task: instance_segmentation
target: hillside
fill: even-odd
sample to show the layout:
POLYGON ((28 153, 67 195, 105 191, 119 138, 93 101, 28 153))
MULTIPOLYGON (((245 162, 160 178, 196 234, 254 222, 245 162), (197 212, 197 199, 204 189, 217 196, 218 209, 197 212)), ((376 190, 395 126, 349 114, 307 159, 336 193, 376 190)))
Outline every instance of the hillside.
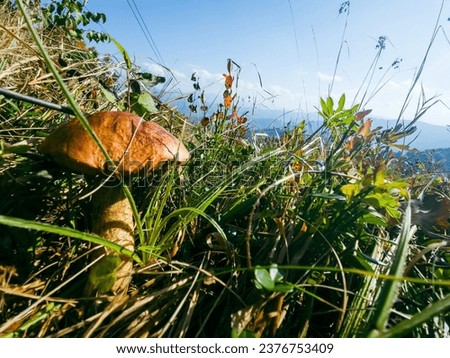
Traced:
MULTIPOLYGON (((407 152, 403 153, 410 163, 422 163, 427 170, 450 173, 450 132, 446 126, 440 126, 418 121, 415 125, 417 129, 415 133, 407 138, 406 144, 409 144, 412 149, 416 149, 419 151, 407 152)), ((296 124, 295 120, 282 120, 283 116, 279 114, 278 119, 262 118, 253 119, 253 130, 256 132, 263 132, 271 136, 278 136, 283 132, 285 128, 292 128, 296 124)), ((387 128, 391 128, 395 126, 396 120, 375 119, 372 128, 380 127, 387 128)), ((310 120, 307 125, 307 131, 312 132, 318 128, 321 123, 319 120, 310 120)), ((411 121, 405 121, 404 126, 408 125, 411 121)))
MULTIPOLYGON (((425 150, 450 147, 450 132, 447 126, 435 125, 419 121, 414 124, 417 128, 416 132, 409 138, 412 141, 411 146, 418 149, 422 151, 425 150)), ((395 120, 374 119, 374 124, 379 125, 387 128, 395 126, 395 120)), ((404 121, 404 124, 407 125, 411 121, 404 121)))
POLYGON ((450 148, 439 148, 435 149, 430 149, 422 151, 416 152, 410 152, 405 154, 405 155, 411 163, 423 163, 423 164, 427 170, 435 172, 444 172, 448 175, 450 172, 450 148))
MULTIPOLYGON (((298 115, 292 113, 284 114, 283 111, 272 111, 264 110, 256 113, 251 123, 252 128, 256 131, 269 129, 273 132, 274 128, 278 130, 287 127, 291 128, 296 125, 299 121, 305 118, 309 118, 308 125, 309 129, 314 130, 322 123, 318 118, 317 113, 305 114, 298 115)), ((450 147, 450 132, 447 126, 430 124, 422 121, 415 122, 416 131, 413 135, 407 138, 411 142, 411 147, 415 148, 421 151, 425 150, 450 147)), ((397 120, 391 119, 386 119, 374 117, 373 120, 372 128, 380 127, 387 128, 391 128, 395 126, 397 120)), ((411 122, 406 120, 401 123, 406 126, 411 122)))

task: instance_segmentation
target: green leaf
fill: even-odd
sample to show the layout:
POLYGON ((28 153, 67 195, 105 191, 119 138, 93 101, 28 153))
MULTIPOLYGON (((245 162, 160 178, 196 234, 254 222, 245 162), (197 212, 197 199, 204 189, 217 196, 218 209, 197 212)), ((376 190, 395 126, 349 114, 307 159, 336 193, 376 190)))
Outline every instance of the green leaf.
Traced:
POLYGON ((237 330, 233 328, 231 333, 231 337, 234 338, 257 338, 256 334, 253 332, 247 329, 243 329, 241 333, 239 335, 237 330))
POLYGON ((399 194, 404 197, 406 198, 410 197, 406 189, 410 186, 406 182, 398 181, 392 181, 394 182, 389 182, 378 185, 379 188, 384 190, 388 192, 394 190, 399 191, 399 194))
POLYGON ((77 31, 73 30, 68 30, 68 34, 72 37, 77 38, 78 34, 77 31))
POLYGON ((109 36, 110 39, 115 45, 121 53, 124 59, 126 66, 128 70, 131 70, 132 66, 132 62, 130 57, 129 56, 129 55, 123 46, 116 40, 111 36, 109 36))
POLYGON ((100 84, 99 83, 99 87, 102 93, 105 97, 108 102, 112 104, 117 104, 117 100, 113 93, 108 90, 100 84))
POLYGON ((332 98, 330 97, 328 97, 326 101, 327 109, 330 114, 333 113, 334 102, 332 98))
POLYGON ((283 282, 283 276, 278 269, 276 264, 273 264, 269 270, 262 268, 258 266, 255 269, 255 286, 259 289, 264 289, 268 291, 274 292, 287 293, 292 291, 294 287, 291 283, 283 282))
POLYGON ((276 283, 275 285, 274 292, 283 293, 288 293, 293 291, 294 287, 294 285, 286 282, 287 283, 276 283))
POLYGON ((256 281, 256 285, 259 289, 263 288, 269 291, 273 291, 275 287, 275 283, 270 274, 268 270, 257 266, 254 272, 256 281))
POLYGON ((143 93, 139 95, 137 102, 139 104, 148 112, 150 113, 154 113, 157 112, 156 104, 155 103, 152 97, 149 93, 143 93))
POLYGON ((375 186, 380 186, 384 184, 385 184, 385 168, 379 168, 376 173, 375 178, 375 186))
POLYGON ((374 194, 370 194, 365 197, 365 201, 376 208, 393 209, 397 209, 400 205, 398 201, 391 195, 387 193, 372 193, 374 194))
POLYGON ((434 271, 436 278, 442 280, 450 280, 450 269, 438 268, 434 271))
POLYGON ((152 87, 165 82, 166 80, 166 78, 162 76, 158 76, 148 72, 142 72, 138 73, 139 77, 143 80, 145 80, 145 84, 151 87, 152 87))
POLYGON ((358 183, 354 183, 356 184, 346 184, 341 187, 341 191, 346 197, 351 198, 358 194, 360 191, 360 184, 358 183))
POLYGON ((371 212, 366 214, 365 214, 358 219, 361 223, 371 224, 383 227, 387 227, 387 222, 385 217, 381 214, 377 212, 371 212))
POLYGON ((115 270, 119 267, 121 261, 120 257, 116 255, 109 255, 100 260, 90 271, 89 276, 89 283, 94 290, 102 293, 106 293, 110 291, 116 280, 115 270))
POLYGON ((415 233, 415 227, 411 227, 411 208, 409 202, 406 208, 401 229, 397 242, 398 242, 393 256, 393 260, 388 274, 396 278, 393 280, 389 280, 385 281, 376 302, 374 304, 375 309, 368 325, 368 337, 376 337, 383 333, 387 325, 391 312, 393 306, 397 299, 402 278, 405 267, 409 249, 409 244, 415 233))
POLYGON ((312 271, 306 281, 307 281, 308 284, 315 285, 320 284, 326 280, 326 276, 324 273, 317 271, 312 271))
POLYGON ((440 315, 444 315, 449 312, 450 308, 450 293, 441 299, 429 305, 425 308, 408 319, 402 321, 385 332, 378 335, 379 338, 383 338, 404 337, 411 331, 415 328, 421 325, 430 320, 435 316, 440 315))
POLYGON ((372 268, 365 258, 361 257, 357 255, 352 255, 354 254, 349 252, 345 255, 344 255, 342 259, 346 261, 345 262, 348 266, 369 272, 373 272, 372 268))
POLYGON ((346 100, 345 94, 342 94, 340 98, 338 103, 338 107, 336 111, 339 112, 343 110, 345 104, 345 100, 346 100))
POLYGON ((388 215, 392 217, 392 218, 399 219, 401 217, 401 213, 399 209, 398 211, 398 208, 390 207, 389 206, 385 207, 386 212, 387 210, 388 215))
POLYGON ((331 116, 331 112, 328 109, 328 108, 327 104, 323 98, 320 98, 320 103, 322 110, 323 113, 326 118, 323 119, 325 119, 331 116))
POLYGON ((283 275, 281 273, 278 269, 277 265, 276 264, 272 264, 270 270, 269 268, 269 273, 271 277, 274 282, 279 282, 283 279, 283 275))
POLYGON ((83 9, 83 4, 80 2, 76 2, 74 3, 73 4, 73 8, 71 10, 75 12, 81 12, 83 9))

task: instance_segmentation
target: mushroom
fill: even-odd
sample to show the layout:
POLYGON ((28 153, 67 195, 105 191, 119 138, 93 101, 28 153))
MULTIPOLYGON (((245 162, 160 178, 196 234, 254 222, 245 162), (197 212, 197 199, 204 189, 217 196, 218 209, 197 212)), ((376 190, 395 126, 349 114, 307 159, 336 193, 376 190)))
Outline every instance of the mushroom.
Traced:
MULTIPOLYGON (((105 149, 113 163, 108 162, 105 156, 78 119, 74 119, 62 125, 52 132, 41 144, 38 149, 41 153, 49 155, 57 164, 75 172, 87 175, 110 174, 113 169, 116 177, 147 176, 163 162, 177 160, 180 164, 185 162, 191 157, 184 145, 157 123, 146 121, 136 115, 126 112, 98 112, 87 117, 88 122, 105 149)), ((134 251, 134 224, 132 208, 124 193, 121 185, 104 185, 92 195, 92 231, 105 239, 120 245, 130 250, 134 251)), ((115 281, 108 291, 117 294, 126 293, 131 280, 132 262, 128 256, 119 254, 121 261, 115 271, 115 281)), ((103 252, 109 257, 118 253, 105 248, 103 252)))

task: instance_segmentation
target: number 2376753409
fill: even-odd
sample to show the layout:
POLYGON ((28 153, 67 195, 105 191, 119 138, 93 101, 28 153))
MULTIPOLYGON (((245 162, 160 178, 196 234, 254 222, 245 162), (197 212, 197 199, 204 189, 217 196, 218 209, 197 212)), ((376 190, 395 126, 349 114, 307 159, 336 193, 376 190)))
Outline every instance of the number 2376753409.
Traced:
POLYGON ((313 343, 315 344, 307 343, 262 343, 258 345, 258 352, 261 354, 272 354, 270 353, 288 354, 297 353, 295 354, 321 353, 326 354, 331 353, 334 347, 333 343, 313 343))

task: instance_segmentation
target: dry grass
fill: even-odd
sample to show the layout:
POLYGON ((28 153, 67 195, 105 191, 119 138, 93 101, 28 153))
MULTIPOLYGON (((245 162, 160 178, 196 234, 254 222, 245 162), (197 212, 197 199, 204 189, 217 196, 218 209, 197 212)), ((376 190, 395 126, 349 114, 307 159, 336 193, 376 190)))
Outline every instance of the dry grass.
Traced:
MULTIPOLYGON (((1 56, 0 69, 0 86, 24 94, 34 96, 40 99, 59 104, 64 104, 65 100, 52 75, 48 71, 30 34, 22 17, 19 12, 11 8, 9 2, 2 2, 0 17, 0 52, 1 56)), ((94 93, 98 88, 99 79, 105 78, 113 73, 111 63, 101 63, 95 55, 95 49, 87 47, 84 42, 68 39, 60 28, 55 27, 50 31, 45 31, 41 29, 40 34, 53 61, 64 78, 71 92, 84 110, 88 111, 98 106, 94 93)))

